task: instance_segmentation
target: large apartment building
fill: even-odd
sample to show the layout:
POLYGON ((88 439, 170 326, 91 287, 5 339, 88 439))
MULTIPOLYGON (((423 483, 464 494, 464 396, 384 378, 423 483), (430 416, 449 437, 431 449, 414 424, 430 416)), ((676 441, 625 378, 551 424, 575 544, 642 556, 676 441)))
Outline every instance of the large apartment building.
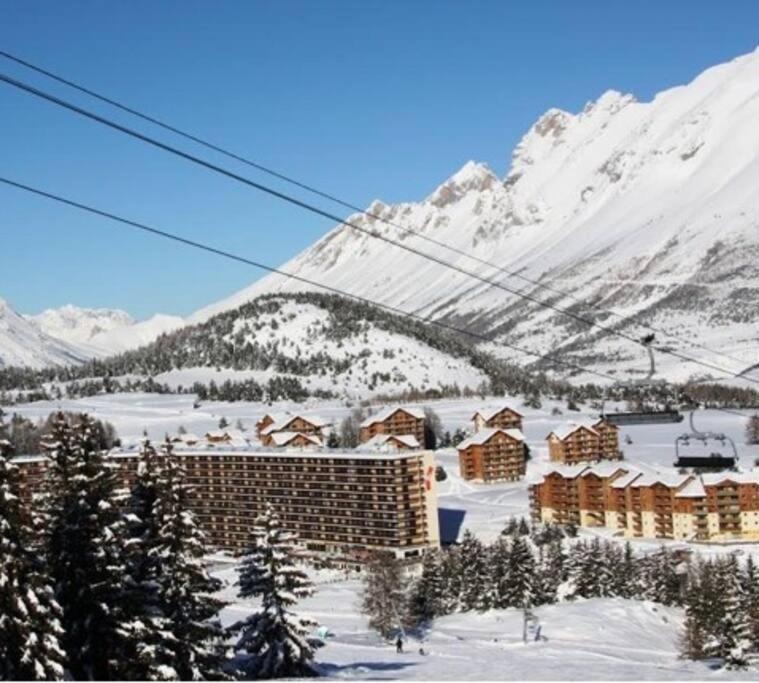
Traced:
POLYGON ((696 475, 674 473, 644 472, 625 465, 603 463, 591 466, 555 467, 530 487, 532 518, 537 522, 573 523, 587 527, 604 526, 620 532, 627 537, 722 541, 739 539, 759 541, 759 473, 728 473, 696 475))
POLYGON ((486 428, 461 442, 458 446, 459 468, 462 479, 486 482, 516 480, 524 476, 526 467, 526 457, 524 437, 519 429, 492 429, 486 428))
POLYGON ((474 432, 478 432, 485 429, 517 429, 521 431, 523 427, 523 416, 516 411, 506 406, 498 408, 479 409, 472 417, 474 432))
POLYGON ((618 427, 602 419, 593 424, 579 423, 568 423, 553 430, 547 437, 550 458, 552 462, 571 465, 581 463, 595 462, 602 460, 617 460, 621 458, 618 437, 618 427))
POLYGON ((359 433, 359 441, 363 444, 379 434, 387 434, 399 436, 414 436, 419 444, 426 446, 424 412, 420 409, 404 407, 397 407, 388 409, 378 414, 368 417, 361 423, 359 433))
MULTIPOLYGON (((190 506, 214 547, 239 552, 249 544, 252 525, 267 503, 273 504, 287 530, 297 533, 301 545, 313 555, 337 557, 359 563, 372 551, 388 551, 401 558, 412 558, 439 544, 435 467, 432 453, 428 450, 387 453, 326 452, 295 452, 233 448, 175 449, 187 474, 187 482, 191 485, 190 506)), ((43 457, 16 458, 23 477, 23 494, 27 500, 41 480, 47 460, 43 457)), ((117 466, 125 484, 132 480, 136 471, 138 452, 134 451, 114 452, 109 456, 117 466)))

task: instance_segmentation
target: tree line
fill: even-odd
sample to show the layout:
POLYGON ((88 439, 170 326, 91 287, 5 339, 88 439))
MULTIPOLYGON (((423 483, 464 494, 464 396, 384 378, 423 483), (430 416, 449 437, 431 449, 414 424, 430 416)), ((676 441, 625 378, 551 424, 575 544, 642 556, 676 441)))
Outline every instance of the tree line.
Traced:
POLYGON ((311 623, 296 616, 290 608, 312 590, 307 577, 296 567, 294 539, 280 530, 277 516, 270 508, 256 521, 254 536, 238 573, 239 597, 260 600, 262 607, 225 630, 218 616, 225 603, 215 596, 222 583, 210 575, 205 563, 207 543, 188 504, 189 491, 181 464, 167 441, 157 451, 147 440, 142 445, 133 482, 128 489, 120 488, 116 467, 99 446, 94 420, 84 415, 75 417, 57 413, 45 441, 48 463, 41 492, 30 505, 24 505, 19 471, 11 455, 10 441, 0 438, 0 680, 214 680, 315 675, 314 652, 319 643, 308 635, 311 623))
POLYGON ((759 653, 759 580, 751 557, 742 567, 735 557, 690 564, 664 546, 648 554, 636 554, 628 541, 624 546, 612 541, 571 539, 575 528, 563 529, 554 525, 531 526, 524 520, 512 521, 496 541, 488 546, 467 530, 458 545, 425 554, 420 575, 415 579, 407 579, 402 563, 387 555, 375 555, 365 575, 362 607, 372 627, 387 638, 401 629, 421 629, 438 617, 458 612, 513 608, 525 609, 581 598, 619 597, 685 608, 686 619, 682 639, 681 656, 694 659, 718 659, 728 668, 746 668, 751 653, 759 653))

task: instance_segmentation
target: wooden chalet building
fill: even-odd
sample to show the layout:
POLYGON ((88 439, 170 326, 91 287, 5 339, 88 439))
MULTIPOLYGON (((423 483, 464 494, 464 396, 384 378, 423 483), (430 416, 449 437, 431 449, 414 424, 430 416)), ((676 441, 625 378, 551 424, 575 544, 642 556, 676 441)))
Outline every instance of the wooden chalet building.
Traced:
POLYGON ((617 460, 622 458, 618 445, 618 428, 605 420, 599 420, 596 424, 569 423, 553 430, 547 437, 550 458, 552 462, 570 465, 574 464, 596 462, 602 460, 617 460))
MULTIPOLYGON (((284 529, 298 534, 299 543, 307 554, 360 564, 374 551, 387 551, 400 558, 414 558, 439 545, 438 517, 434 459, 431 451, 409 451, 389 453, 367 453, 324 451, 292 452, 268 449, 205 447, 201 448, 176 448, 175 453, 185 470, 190 490, 188 504, 214 547, 234 552, 240 552, 249 545, 252 525, 270 502, 278 512, 284 529)), ((39 490, 48 461, 43 455, 13 459, 21 470, 21 498, 30 505, 32 492, 39 490)), ((124 485, 129 485, 137 472, 137 449, 110 453, 109 457, 116 466, 124 485)))
POLYGON ((313 442, 315 438, 320 446, 324 442, 326 427, 332 426, 327 421, 317 416, 306 417, 298 414, 287 414, 268 414, 256 423, 256 431, 260 441, 265 446, 271 446, 292 445, 283 443, 283 437, 275 437, 276 434, 301 434, 304 438, 298 439, 299 445, 305 445, 307 441, 313 442))
POLYGON ((558 466, 549 471, 529 488, 533 519, 538 522, 576 523, 582 526, 604 526, 633 538, 696 540, 719 542, 734 540, 759 540, 759 473, 728 473, 696 475, 674 473, 642 472, 632 467, 603 463, 589 466, 558 466))
POLYGON ((500 407, 502 408, 484 409, 479 410, 472 416, 472 420, 475 433, 485 429, 517 429, 521 431, 523 428, 523 416, 516 411, 508 407, 500 407))
POLYGON ((422 447, 415 436, 410 435, 378 434, 373 437, 359 446, 357 450, 362 451, 372 451, 399 450, 403 451, 408 450, 417 450, 422 447))
POLYGON ((526 457, 524 437, 520 429, 492 429, 486 428, 476 433, 459 444, 458 451, 460 474, 463 479, 485 482, 504 481, 513 481, 523 477, 526 469, 526 457))
POLYGON ((361 423, 359 433, 359 441, 364 444, 379 434, 389 434, 398 436, 407 435, 414 436, 420 445, 426 447, 424 412, 420 409, 404 407, 397 407, 388 409, 378 414, 368 417, 361 423))

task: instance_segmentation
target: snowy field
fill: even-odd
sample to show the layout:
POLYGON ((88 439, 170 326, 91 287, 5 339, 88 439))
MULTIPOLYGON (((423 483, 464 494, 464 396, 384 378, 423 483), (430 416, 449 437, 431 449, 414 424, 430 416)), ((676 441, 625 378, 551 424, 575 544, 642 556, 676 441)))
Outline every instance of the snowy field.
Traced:
MULTIPOLYGON (((409 680, 756 680, 756 672, 737 673, 711 670, 705 663, 684 661, 678 658, 678 640, 682 617, 681 610, 651 603, 615 599, 592 599, 541 607, 535 610, 541 625, 541 641, 524 644, 522 640, 522 612, 514 609, 450 615, 436 620, 430 630, 416 637, 408 635, 404 653, 396 654, 394 646, 369 629, 359 609, 361 586, 357 579, 316 577, 316 594, 297 608, 301 615, 310 617, 330 630, 325 646, 317 651, 317 660, 324 675, 335 679, 409 680)), ((231 603, 222 614, 225 626, 243 618, 256 608, 256 603, 235 598, 235 568, 227 567, 214 572, 227 585, 221 595, 231 603)))
MULTIPOLYGON (((369 629, 359 609, 360 581, 338 574, 318 574, 316 595, 302 604, 300 611, 328 627, 332 635, 317 655, 324 674, 335 679, 492 680, 602 680, 606 679, 671 680, 691 679, 756 680, 756 673, 713 672, 707 665, 678 659, 678 642, 682 611, 649 603, 611 599, 581 600, 538 608, 544 640, 526 645, 521 642, 522 616, 516 609, 453 615, 439 619, 420 642, 410 638, 405 654, 396 654, 394 647, 369 629)), ((194 410, 192 395, 122 394, 69 401, 36 403, 5 408, 37 420, 57 408, 86 412, 113 423, 124 441, 138 440, 145 429, 153 440, 175 432, 181 425, 197 435, 216 427, 222 415, 233 425, 239 418, 250 431, 264 412, 290 410, 319 415, 338 422, 352 409, 337 402, 301 404, 206 403, 194 410)), ((491 485, 473 484, 460 480, 455 449, 446 449, 435 454, 449 476, 439 484, 439 507, 443 532, 451 540, 469 528, 485 541, 493 540, 512 516, 528 516, 527 481, 491 485)), ((546 402, 540 410, 529 409, 518 400, 491 398, 426 402, 440 415, 445 429, 469 428, 471 415, 479 408, 507 403, 525 415, 525 433, 533 456, 528 465, 528 481, 549 464, 545 436, 562 421, 596 417, 595 413, 567 412, 564 405, 546 402), (565 414, 551 415, 554 406, 565 414)), ((674 437, 687 429, 687 421, 673 425, 623 427, 620 435, 627 462, 641 466, 669 470, 674 458, 674 437), (626 434, 634 443, 625 445, 626 434)), ((737 442, 743 468, 750 468, 759 454, 759 447, 743 445, 744 418, 715 411, 699 413, 698 428, 723 431, 737 442)), ((222 595, 232 603, 224 611, 225 624, 244 617, 255 605, 235 599, 234 566, 222 563, 214 573, 227 584, 222 595)), ((750 544, 726 546, 698 545, 696 551, 703 554, 732 552, 759 555, 759 548, 750 544)), ((654 549, 660 542, 640 540, 633 543, 638 550, 654 549)), ((610 535, 609 529, 581 530, 581 535, 610 535)))

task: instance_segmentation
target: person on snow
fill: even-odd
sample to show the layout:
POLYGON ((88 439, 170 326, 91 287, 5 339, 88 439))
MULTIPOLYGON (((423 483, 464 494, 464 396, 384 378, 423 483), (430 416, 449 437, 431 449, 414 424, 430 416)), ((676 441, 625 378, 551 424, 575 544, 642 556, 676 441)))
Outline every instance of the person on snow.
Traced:
POLYGON ((403 640, 401 635, 400 634, 397 638, 396 643, 396 652, 399 653, 403 653, 403 640))

